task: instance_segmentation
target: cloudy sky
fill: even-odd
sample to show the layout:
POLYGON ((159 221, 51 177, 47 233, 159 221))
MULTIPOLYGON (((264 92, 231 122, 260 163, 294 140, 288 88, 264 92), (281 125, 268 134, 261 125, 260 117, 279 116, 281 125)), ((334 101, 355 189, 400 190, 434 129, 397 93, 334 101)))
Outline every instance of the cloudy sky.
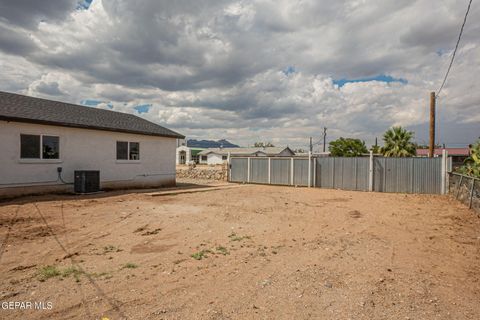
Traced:
MULTIPOLYGON (((0 90, 134 113, 175 130, 190 138, 225 139, 247 146, 256 141, 271 141, 279 145, 306 147, 309 135, 320 141, 323 126, 328 127, 328 140, 340 137, 358 137, 370 144, 392 125, 406 126, 413 130, 419 143, 427 142, 429 92, 438 90, 447 68, 469 0, 362 0, 342 1, 314 0, 236 1, 192 0, 163 1, 157 0, 15 0, 0 0, 0 90)), ((480 135, 480 3, 474 0, 454 66, 438 102, 438 142, 454 146, 470 143, 480 135)))

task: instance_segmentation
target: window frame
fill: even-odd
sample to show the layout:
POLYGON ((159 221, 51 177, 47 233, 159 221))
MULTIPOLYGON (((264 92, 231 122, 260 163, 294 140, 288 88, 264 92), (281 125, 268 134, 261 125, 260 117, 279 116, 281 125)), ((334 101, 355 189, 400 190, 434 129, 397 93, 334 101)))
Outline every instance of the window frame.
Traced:
POLYGON ((116 147, 116 153, 115 151, 116 157, 116 162, 119 163, 139 163, 141 158, 140 157, 140 145, 141 145, 140 141, 133 141, 117 140, 115 145, 116 147), (118 159, 118 143, 120 142, 127 143, 127 158, 125 159, 118 159), (131 159, 130 154, 131 148, 131 144, 134 143, 138 144, 138 159, 131 159))
POLYGON ((61 162, 61 138, 59 135, 51 134, 26 133, 25 133, 20 133, 19 154, 19 161, 22 162, 61 162), (22 155, 22 135, 25 136, 37 136, 40 138, 39 145, 39 157, 37 158, 23 158, 22 155), (43 155, 43 139, 46 135, 46 137, 51 137, 58 138, 58 158, 44 158, 43 155))

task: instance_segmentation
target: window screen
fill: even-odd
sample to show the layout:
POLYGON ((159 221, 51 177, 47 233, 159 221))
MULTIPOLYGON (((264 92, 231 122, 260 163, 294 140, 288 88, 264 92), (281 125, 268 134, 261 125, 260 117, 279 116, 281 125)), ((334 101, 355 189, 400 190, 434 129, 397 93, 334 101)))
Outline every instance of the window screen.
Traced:
POLYGON ((118 141, 117 142, 117 160, 128 160, 128 142, 118 141))
POLYGON ((21 154, 21 158, 26 159, 39 159, 40 157, 40 136, 38 135, 31 135, 21 134, 21 154))
POLYGON ((59 159, 59 137, 55 136, 42 136, 42 158, 45 159, 59 159))
POLYGON ((139 154, 139 143, 137 142, 130 142, 129 157, 130 160, 138 160, 140 159, 139 154))

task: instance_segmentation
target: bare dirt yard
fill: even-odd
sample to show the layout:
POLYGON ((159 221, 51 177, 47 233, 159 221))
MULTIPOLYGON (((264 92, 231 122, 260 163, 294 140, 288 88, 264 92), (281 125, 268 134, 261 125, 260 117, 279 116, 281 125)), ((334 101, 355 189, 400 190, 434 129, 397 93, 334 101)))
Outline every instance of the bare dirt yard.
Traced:
POLYGON ((94 196, 59 196, 27 197, 0 204, 0 271, 1 319, 190 319, 480 319, 480 219, 465 207, 445 196, 432 196, 374 193, 268 186, 244 185, 227 189, 153 197, 146 193, 107 193, 94 196), (44 310, 9 310, 5 302, 44 302, 44 310))

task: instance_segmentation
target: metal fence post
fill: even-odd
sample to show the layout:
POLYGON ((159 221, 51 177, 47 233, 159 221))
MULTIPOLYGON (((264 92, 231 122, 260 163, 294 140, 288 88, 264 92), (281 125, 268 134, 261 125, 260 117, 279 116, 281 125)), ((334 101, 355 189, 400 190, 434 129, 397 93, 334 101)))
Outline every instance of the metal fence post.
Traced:
POLYGON ((369 162, 369 174, 368 187, 368 191, 372 192, 373 190, 373 178, 374 170, 373 165, 374 167, 373 155, 373 151, 370 151, 369 162))
POLYGON ((250 178, 251 164, 251 159, 249 156, 247 159, 247 180, 248 184, 250 182, 250 178))
POLYGON ((316 187, 316 171, 317 161, 315 157, 313 159, 313 187, 316 187))
POLYGON ((311 167, 311 151, 309 151, 308 158, 309 163, 308 164, 308 186, 310 189, 311 185, 311 170, 312 172, 311 167))
POLYGON ((458 199, 458 197, 460 190, 461 184, 463 179, 463 175, 461 175, 460 178, 460 180, 457 187, 456 197, 454 198, 458 199))
POLYGON ((475 182, 475 178, 472 177, 472 183, 470 191, 469 204, 469 209, 473 208, 472 207, 473 197, 475 182))
POLYGON ((268 184, 271 184, 271 159, 269 156, 268 161, 268 184))
POLYGON ((291 185, 294 185, 294 158, 291 158, 291 185))
POLYGON ((447 152, 444 148, 442 151, 441 176, 441 194, 446 194, 446 175, 447 163, 446 159, 447 155, 447 152))
POLYGON ((231 154, 232 153, 228 152, 227 161, 227 181, 231 182, 231 154))

